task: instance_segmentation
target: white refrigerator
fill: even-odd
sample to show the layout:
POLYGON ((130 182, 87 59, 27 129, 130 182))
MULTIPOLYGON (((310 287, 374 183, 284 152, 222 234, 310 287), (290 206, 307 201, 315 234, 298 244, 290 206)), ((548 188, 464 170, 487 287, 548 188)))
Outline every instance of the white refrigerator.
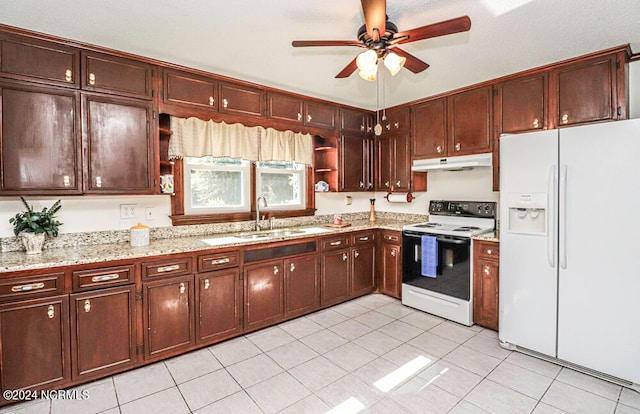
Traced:
POLYGON ((503 346, 539 354, 615 377, 633 388, 639 389, 640 379, 640 119, 636 119, 515 135, 505 135, 500 138, 500 238, 499 338, 503 346))

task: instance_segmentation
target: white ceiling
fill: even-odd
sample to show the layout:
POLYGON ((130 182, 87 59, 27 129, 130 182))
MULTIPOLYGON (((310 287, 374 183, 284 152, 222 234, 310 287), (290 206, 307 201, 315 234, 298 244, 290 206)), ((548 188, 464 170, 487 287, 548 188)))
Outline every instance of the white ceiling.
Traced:
MULTIPOLYGON (((364 23, 359 0, 252 0, 218 1, 196 0, 119 0, 99 1, 59 0, 0 0, 0 23, 20 27, 158 59, 320 98, 370 109, 376 109, 376 83, 363 81, 356 73, 345 79, 333 78, 362 49, 350 47, 292 48, 291 40, 355 40, 357 29, 364 23)), ((385 73, 385 106, 391 106, 553 62, 629 43, 635 53, 640 52, 640 0, 387 0, 387 14, 401 31, 464 15, 471 17, 472 27, 468 32, 403 45, 404 49, 430 64, 430 68, 417 75, 403 69, 395 78, 385 73)))

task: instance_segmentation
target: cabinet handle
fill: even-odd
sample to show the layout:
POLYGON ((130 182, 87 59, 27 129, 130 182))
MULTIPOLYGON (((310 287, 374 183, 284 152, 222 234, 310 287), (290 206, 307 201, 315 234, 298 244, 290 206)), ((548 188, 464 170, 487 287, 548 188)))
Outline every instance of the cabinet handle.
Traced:
POLYGON ((396 250, 391 250, 391 256, 394 257, 395 257, 397 253, 396 254, 396 250))
POLYGON ((348 257, 346 253, 343 253, 342 258, 343 261, 346 261, 348 257))
POLYGON ((370 126, 368 126, 367 129, 367 133, 369 133, 374 129, 370 126))
POLYGON ((65 72, 65 80, 69 82, 73 81, 72 80, 72 71, 71 69, 67 69, 65 72))
POLYGON ((364 132, 365 130, 365 126, 362 124, 360 127, 361 132, 364 132))
POLYGON ((68 175, 64 175, 66 176, 63 176, 63 183, 64 187, 69 187, 70 185, 70 177, 68 175))
POLYGON ((295 269, 295 267, 294 263, 291 263, 290 266, 290 270, 292 273, 295 269))
POLYGON ((205 279, 204 282, 204 289, 209 289, 210 285, 210 283, 209 279, 205 279))
POLYGON ((390 130, 390 124, 388 124, 385 126, 387 130, 390 130))
POLYGON ((91 85, 95 85, 96 81, 96 77, 94 73, 90 73, 89 76, 89 84, 91 85))
POLYGON ((91 281, 94 282, 102 282, 106 281, 115 280, 119 278, 121 274, 116 273, 112 273, 114 274, 110 274, 97 276, 92 277, 91 281))
POLYGON ((397 236, 385 235, 384 238, 385 240, 398 241, 398 237, 397 236))
POLYGON ((385 187, 389 188, 388 187, 390 186, 390 182, 388 181, 385 182, 385 187))
POLYGON ((179 290, 180 294, 184 294, 186 289, 184 282, 183 282, 179 284, 179 290))
POLYGON ((95 179, 95 183, 97 188, 100 188, 102 185, 101 177, 99 176, 98 175, 95 179))
POLYGON ((215 101, 213 96, 210 96, 209 99, 209 105, 212 106, 214 105, 215 101))
POLYGON ((342 242, 340 241, 335 241, 330 243, 328 243, 332 246, 337 246, 341 245, 342 242))
POLYGON ((303 114, 299 113, 297 115, 297 120, 300 121, 302 120, 302 115, 303 114))
POLYGON ((49 319, 51 319, 55 317, 55 312, 54 307, 53 305, 49 305, 47 311, 47 315, 49 319))
POLYGON ((460 151, 461 147, 461 144, 460 143, 456 143, 455 148, 456 151, 460 151))
POLYGON ((359 187, 362 188, 366 187, 365 186, 365 183, 362 181, 359 182, 359 187))
POLYGON ((224 99, 223 100, 223 107, 226 108, 228 107, 229 102, 226 98, 224 99))
POLYGON ((84 309, 85 313, 89 313, 91 309, 91 304, 90 300, 86 299, 84 303, 84 309))
POLYGON ((399 187, 401 186, 401 181, 398 180, 396 183, 396 186, 399 187))
POLYGON ((11 290, 13 292, 22 292, 41 289, 44 288, 45 284, 41 282, 39 283, 35 283, 23 285, 17 285, 12 287, 11 290))
POLYGON ((492 254, 492 250, 491 249, 487 249, 486 252, 489 256, 490 255, 492 254))
POLYGON ((279 273, 279 268, 276 266, 274 266, 273 269, 273 274, 275 275, 279 273))
POLYGON ((561 120, 562 124, 567 124, 569 120, 568 114, 566 112, 564 115, 563 113, 561 120))
POLYGON ((539 126, 539 121, 538 119, 534 119, 533 123, 533 127, 536 128, 540 127, 539 126))
POLYGON ((397 130, 399 127, 399 122, 395 122, 394 125, 397 130))
POLYGON ((157 268, 157 273, 164 273, 169 272, 180 269, 180 265, 176 265, 178 264, 174 265, 173 265, 161 267, 157 268))
POLYGON ((356 249, 354 252, 354 256, 355 258, 359 257, 359 253, 356 249))
POLYGON ((311 122, 312 118, 312 117, 309 113, 307 116, 307 122, 311 122))
POLYGON ((363 237, 360 237, 359 240, 362 241, 368 241, 369 239, 369 237, 367 236, 363 237))
POLYGON ((211 259, 210 263, 213 265, 217 265, 229 263, 230 261, 231 260, 227 257, 219 259, 211 259))
POLYGON ((441 146, 437 146, 436 149, 437 153, 442 153, 442 148, 441 146))
POLYGON ((484 268, 484 272, 487 276, 488 275, 490 274, 490 270, 488 266, 485 266, 484 268))
POLYGON ((370 182, 368 185, 369 190, 370 189, 374 187, 374 184, 370 182))

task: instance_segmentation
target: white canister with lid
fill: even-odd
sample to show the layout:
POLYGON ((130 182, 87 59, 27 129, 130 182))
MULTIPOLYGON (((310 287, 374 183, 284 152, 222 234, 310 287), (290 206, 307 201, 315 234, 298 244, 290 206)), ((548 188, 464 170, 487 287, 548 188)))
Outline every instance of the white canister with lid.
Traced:
POLYGON ((135 226, 131 227, 130 232, 130 243, 132 247, 149 246, 149 238, 150 232, 149 227, 139 223, 135 226))

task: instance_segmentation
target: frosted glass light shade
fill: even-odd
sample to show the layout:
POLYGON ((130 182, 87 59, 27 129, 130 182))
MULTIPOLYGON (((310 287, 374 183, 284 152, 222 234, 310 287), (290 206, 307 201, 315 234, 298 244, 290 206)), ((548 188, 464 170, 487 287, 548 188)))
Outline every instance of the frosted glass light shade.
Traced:
POLYGON ((359 76, 363 79, 367 80, 368 81, 375 81, 377 77, 377 65, 376 67, 373 71, 369 72, 368 72, 361 70, 359 72, 359 76))
POLYGON ((406 58, 400 56, 393 52, 389 52, 384 59, 384 64, 390 72, 392 76, 395 76, 400 70, 406 62, 406 58))
POLYGON ((377 67, 377 62, 378 58, 377 53, 373 50, 370 49, 360 54, 359 54, 356 60, 357 67, 363 72, 370 73, 374 71, 377 67))

